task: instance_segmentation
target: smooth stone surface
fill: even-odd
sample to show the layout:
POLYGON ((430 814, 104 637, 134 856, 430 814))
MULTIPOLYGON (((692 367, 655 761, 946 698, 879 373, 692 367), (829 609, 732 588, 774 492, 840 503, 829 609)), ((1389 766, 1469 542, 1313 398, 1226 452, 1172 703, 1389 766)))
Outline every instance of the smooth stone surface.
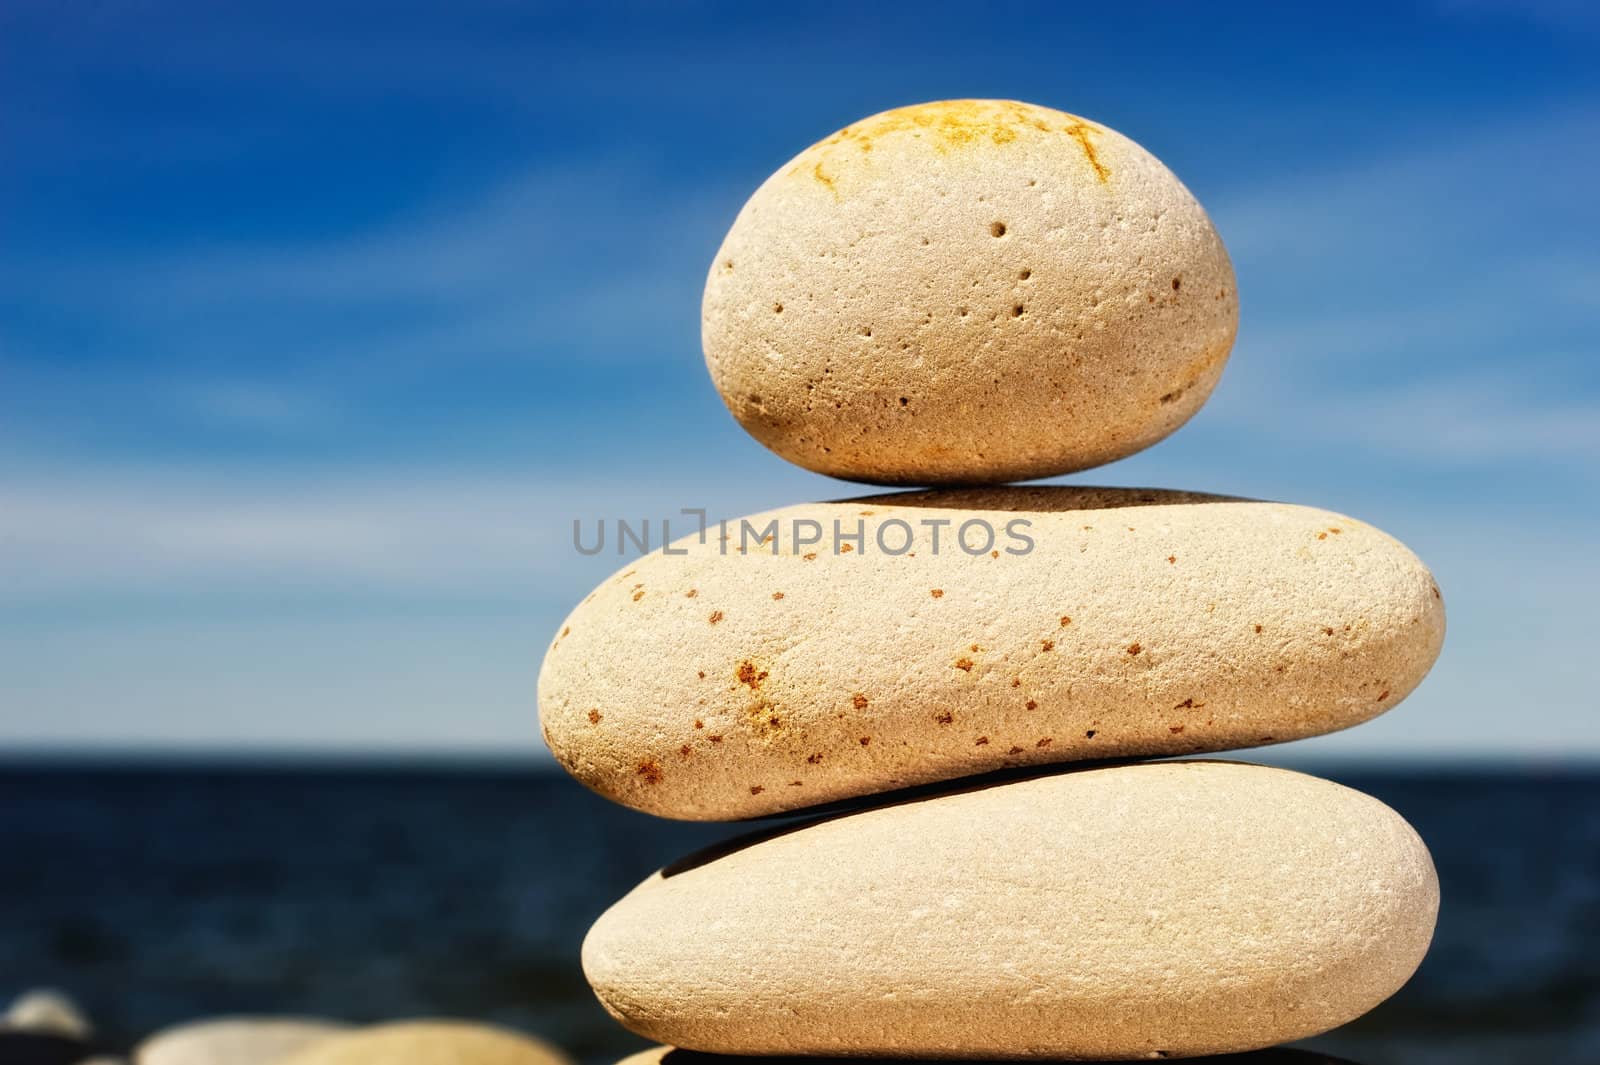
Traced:
POLYGON ((374 1026, 329 1039, 284 1060, 283 1065, 569 1065, 567 1057, 552 1046, 519 1033, 481 1024, 450 1021, 411 1021, 374 1026))
POLYGON ((766 180, 740 212, 712 264, 704 293, 702 335, 708 369, 727 407, 756 439, 792 463, 829 475, 881 484, 982 483, 1034 478, 1100 465, 1148 446, 1174 431, 1199 409, 1220 376, 1236 334, 1238 306, 1233 269, 1210 219, 1177 177, 1137 143, 1098 123, 1051 109, 1013 101, 959 100, 918 105, 871 116, 808 148, 766 180))
POLYGON ((572 612, 547 653, 538 686, 544 738, 562 765, 585 785, 625 805, 672 818, 725 819, 753 816, 1005 768, 1066 761, 1228 750, 1319 734, 1356 725, 1392 707, 1420 681, 1440 651, 1444 606, 1427 568, 1406 548, 1370 525, 1314 508, 1154 490, 1037 487, 914 493, 790 507, 757 517, 740 555, 741 528, 730 523, 727 554, 713 525, 703 546, 688 536, 680 556, 658 552, 628 564, 572 612), (992 552, 971 556, 954 544, 963 522, 982 519, 998 533, 992 552), (833 553, 834 521, 866 531, 860 549, 833 553), (822 544, 795 546, 795 521, 810 519, 824 532, 822 544), (880 530, 892 551, 905 542, 899 521, 918 534, 912 553, 891 557, 877 546, 880 530), (1035 547, 1026 555, 1005 527, 1022 518, 1035 547), (947 521, 937 554, 922 522, 947 521), (757 547, 772 517, 780 520, 771 546, 757 547))
POLYGON ((32 989, 18 996, 0 1019, 0 1029, 18 1030, 60 1035, 86 1040, 94 1034, 92 1027, 80 1008, 67 996, 51 989, 32 989))
MULTIPOLYGON (((663 1046, 658 1046, 623 1058, 616 1065, 848 1065, 855 1065, 859 1058, 832 1058, 760 1057, 711 1054, 663 1046)), ((1273 1048, 1237 1054, 1222 1055, 1206 1058, 1209 1065, 1356 1065, 1345 1059, 1335 1058, 1315 1052, 1291 1048, 1273 1048)), ((916 1059, 877 1059, 885 1065, 915 1065, 916 1059)))
POLYGON ((349 1026, 341 1022, 300 1017, 230 1017, 194 1021, 163 1030, 147 1038, 134 1050, 134 1065, 272 1065, 288 1056, 346 1031, 349 1026))
POLYGON ((734 848, 685 860, 644 882, 599 918, 583 945, 584 971, 604 1006, 629 1029, 654 1041, 717 1053, 856 1056, 1141 1059, 1253 1050, 1317 1034, 1363 1014, 1398 989, 1416 969, 1430 941, 1438 904, 1438 883, 1425 845, 1394 811, 1362 793, 1302 774, 1239 763, 1158 762, 1074 771, 882 807, 778 832, 734 848))

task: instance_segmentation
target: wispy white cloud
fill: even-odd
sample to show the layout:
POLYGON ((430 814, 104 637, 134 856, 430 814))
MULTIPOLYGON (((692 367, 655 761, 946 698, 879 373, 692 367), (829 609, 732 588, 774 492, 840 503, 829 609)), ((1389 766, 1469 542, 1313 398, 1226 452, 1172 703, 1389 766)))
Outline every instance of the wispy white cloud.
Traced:
POLYGON ((1447 17, 1476 19, 1497 18, 1540 25, 1561 32, 1600 32, 1600 9, 1586 0, 1437 0, 1436 9, 1447 17))
POLYGON ((598 579, 621 564, 612 533, 605 555, 583 556, 574 548, 572 522, 583 521, 585 544, 593 544, 595 522, 651 522, 658 545, 662 519, 673 521, 677 536, 692 530, 683 507, 704 508, 712 518, 735 516, 800 497, 839 494, 839 485, 796 470, 770 477, 734 479, 704 461, 679 461, 673 474, 631 478, 621 469, 609 478, 541 472, 523 476, 442 470, 350 470, 329 474, 254 474, 222 468, 107 467, 0 472, 0 582, 12 606, 61 594, 189 593, 198 589, 233 597, 285 585, 349 594, 365 590, 448 595, 474 594, 531 595, 555 580, 598 579))
POLYGON ((295 431, 314 424, 326 424, 332 414, 323 397, 310 395, 285 383, 236 380, 222 380, 206 382, 182 381, 160 391, 176 405, 188 407, 196 418, 207 423, 229 426, 240 426, 268 431, 295 431))
POLYGON ((1578 102, 1550 114, 1527 116, 1467 114, 1432 138, 1375 156, 1344 151, 1344 164, 1238 192, 1212 207, 1239 270, 1244 320, 1231 366, 1201 421, 1231 433, 1251 433, 1262 443, 1315 440, 1421 466, 1456 470, 1528 460, 1592 482, 1600 452, 1600 383, 1593 370, 1600 347, 1600 258, 1588 236, 1600 225, 1600 210, 1583 175, 1600 163, 1600 107, 1578 102))
POLYGON ((701 273, 732 210, 728 190, 708 187, 666 203, 637 194, 644 162, 615 159, 571 166, 534 168, 492 188, 408 209, 378 227, 317 237, 121 252, 51 256, 0 255, 0 283, 26 287, 34 304, 61 312, 89 309, 126 332, 129 343, 151 353, 146 362, 179 366, 276 352, 285 362, 328 378, 355 371, 389 371, 423 355, 433 364, 480 357, 546 359, 564 347, 577 347, 588 357, 639 358, 637 340, 668 329, 693 333, 701 273), (233 352, 216 350, 219 331, 228 335, 233 352))
POLYGON ((1600 218, 1600 205, 1589 192, 1591 174, 1600 157, 1600 102, 1573 99, 1546 113, 1465 111, 1437 125, 1426 139, 1373 152, 1371 145, 1343 142, 1332 146, 1322 165, 1296 178, 1273 177, 1263 182, 1243 182, 1210 207, 1234 256, 1247 263, 1272 256, 1297 271, 1325 266, 1331 271, 1366 266, 1372 276, 1382 277, 1393 267, 1392 255, 1437 264, 1441 291, 1449 291, 1455 282, 1504 265, 1497 257, 1512 246, 1522 253, 1560 248, 1589 252, 1582 223, 1600 218), (1473 261, 1447 257, 1464 248, 1477 253, 1473 261))

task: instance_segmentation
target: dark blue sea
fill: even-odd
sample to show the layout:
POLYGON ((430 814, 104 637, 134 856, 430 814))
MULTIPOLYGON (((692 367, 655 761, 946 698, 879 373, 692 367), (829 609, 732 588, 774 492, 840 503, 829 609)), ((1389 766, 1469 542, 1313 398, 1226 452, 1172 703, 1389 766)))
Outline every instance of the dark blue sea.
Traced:
MULTIPOLYGON (((300 1012, 363 1020, 442 1014, 488 1020, 539 1033, 589 1063, 609 1062, 643 1044, 614 1025, 585 988, 578 962, 580 938, 604 908, 652 870, 687 851, 742 831, 739 826, 669 823, 617 808, 552 771, 499 769, 56 768, 0 768, 0 999, 39 984, 63 989, 87 1008, 109 1050, 123 1050, 151 1029, 200 1016, 240 1012, 300 1012)), ((1600 771, 1490 774, 1415 770, 1341 772, 1323 767, 1318 772, 1382 798, 1410 820, 1432 848, 1442 883, 1443 905, 1434 947, 1416 978, 1396 998, 1348 1028, 1305 1044, 1363 1065, 1600 1063, 1600 771)))

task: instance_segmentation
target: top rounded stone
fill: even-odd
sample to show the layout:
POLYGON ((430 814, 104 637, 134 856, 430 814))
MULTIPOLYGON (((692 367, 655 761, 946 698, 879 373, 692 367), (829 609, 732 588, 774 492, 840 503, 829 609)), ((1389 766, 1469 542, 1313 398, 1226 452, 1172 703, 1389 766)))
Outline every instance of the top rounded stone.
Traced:
POLYGON ((755 438, 784 458, 816 472, 869 483, 918 485, 989 483, 1043 477, 1101 465, 1145 448, 1176 430, 1202 405, 1220 375, 1236 334, 1238 308, 1232 264, 1206 213, 1172 172, 1137 144, 1105 126, 1055 110, 1013 101, 959 100, 924 104, 876 114, 808 148, 766 181, 740 212, 711 266, 703 302, 703 344, 710 374, 730 411, 755 438))

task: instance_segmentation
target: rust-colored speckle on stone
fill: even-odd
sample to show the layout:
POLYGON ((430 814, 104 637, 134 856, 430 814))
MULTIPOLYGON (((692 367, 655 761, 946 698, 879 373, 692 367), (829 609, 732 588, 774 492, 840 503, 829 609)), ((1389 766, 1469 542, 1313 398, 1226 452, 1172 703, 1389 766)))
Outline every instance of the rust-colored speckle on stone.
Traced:
POLYGON ((717 624, 724 619, 724 612, 720 610, 714 610, 709 616, 709 623, 713 625, 717 624))
POLYGON ((701 670, 697 671, 697 675, 698 679, 705 679, 706 675, 705 671, 701 670))
POLYGON ((1263 626, 1260 624, 1256 624, 1253 626, 1255 634, 1259 634, 1263 632, 1263 626))
POLYGON ((848 543, 840 544, 839 550, 841 554, 851 553, 854 549, 854 545, 848 543))
POLYGON ((1070 625, 1072 620, 1070 616, 1062 615, 1059 620, 1060 626, 1062 627, 1066 627, 1070 625))
POLYGON ((1176 734, 1182 733, 1185 729, 1185 725, 1181 724, 1169 726, 1169 733, 1176 734))
POLYGON ((747 686, 753 691, 759 691, 762 683, 769 675, 767 670, 758 670, 755 664, 749 660, 744 660, 737 666, 736 675, 738 682, 747 686))
POLYGON ((1038 705, 1035 700, 1030 699, 1025 702, 1025 709, 1031 711, 1036 710, 1038 705))
POLYGON ((934 715, 934 720, 941 725, 948 725, 953 723, 954 719, 953 711, 948 710, 942 710, 934 715))
POLYGON ((987 736, 978 736, 975 741, 975 746, 983 746, 987 745, 991 742, 987 736))
POLYGON ((637 602, 641 600, 644 597, 645 593, 642 589, 634 592, 632 596, 632 601, 637 602))
POLYGON ((603 716, 597 709, 590 709, 587 715, 588 719, 591 724, 599 724, 603 716))
POLYGON ((679 749, 680 756, 684 758, 689 758, 692 753, 692 747, 688 744, 682 744, 679 749))
POLYGON ((1389 689, 1386 689, 1377 696, 1377 700, 1381 702, 1382 701, 1388 698, 1390 693, 1389 689))
POLYGON ((652 759, 645 759, 638 763, 636 770, 636 775, 642 778, 647 783, 652 785, 659 784, 662 778, 662 771, 659 763, 652 759))
POLYGON ((759 785, 750 785, 749 790, 751 795, 759 795, 765 790, 763 786, 759 785))
POLYGON ((719 744, 723 742, 723 736, 719 734, 713 734, 708 736, 709 741, 714 744, 719 744))
POLYGON ((859 745, 864 747, 869 745, 871 741, 871 736, 861 736, 858 741, 859 745))
POLYGON ((1096 734, 1096 730, 1090 729, 1085 732, 1085 737, 1089 739, 1093 739, 1096 734))
POLYGON ((1170 555, 1166 558, 1169 564, 1175 564, 1177 560, 1175 555, 1170 555))
POLYGON ((939 588, 930 589, 930 594, 932 598, 937 599, 944 597, 944 591, 939 588))
POLYGON ((868 706, 869 702, 866 696, 862 693, 857 692, 852 697, 852 704, 856 710, 864 709, 868 706))
POLYGON ((808 552, 802 555, 802 559, 806 561, 813 561, 817 558, 817 554, 814 552, 808 552))
POLYGON ((1013 746, 1006 752, 1010 755, 1015 755, 1024 753, 1024 749, 1020 746, 1013 746))
POLYGON ((695 598, 698 594, 697 589, 691 587, 685 594, 685 598, 695 598))
POLYGON ((1191 697, 1187 697, 1185 700, 1175 705, 1174 709, 1196 709, 1204 707, 1206 704, 1202 702, 1197 702, 1191 697))
POLYGON ((956 660, 953 664, 955 668, 970 673, 974 666, 973 660, 967 657, 963 657, 956 660))
POLYGON ((1054 640, 1049 639, 1043 639, 1041 642, 1041 648, 1042 652, 1049 652, 1053 650, 1055 646, 1054 640))
POLYGON ((819 752, 810 755, 806 758, 807 763, 813 765, 820 764, 823 760, 823 754, 819 752))
POLYGON ((704 725, 703 720, 696 718, 693 723, 693 727, 697 730, 703 729, 704 725))
POLYGON ((779 601, 785 599, 785 593, 781 591, 774 591, 771 597, 774 601, 779 601))
POLYGON ((1038 740, 1035 746, 1041 749, 1048 747, 1053 743, 1053 737, 1045 737, 1038 740))
POLYGON ((1131 656, 1138 656, 1143 650, 1140 644, 1136 642, 1129 645, 1125 651, 1131 656))

